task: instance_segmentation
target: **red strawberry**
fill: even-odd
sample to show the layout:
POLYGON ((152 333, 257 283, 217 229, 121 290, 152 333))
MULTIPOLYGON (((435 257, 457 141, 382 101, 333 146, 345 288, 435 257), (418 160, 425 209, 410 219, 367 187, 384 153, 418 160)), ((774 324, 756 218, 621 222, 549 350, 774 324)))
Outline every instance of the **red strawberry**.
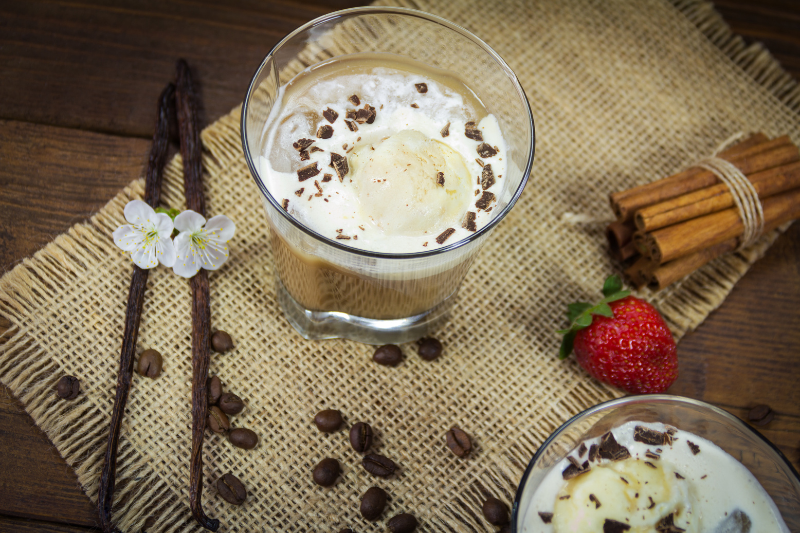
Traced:
POLYGON ((676 346, 670 331, 664 320, 655 308, 647 302, 629 295, 629 291, 621 291, 621 281, 617 275, 607 279, 603 289, 605 298, 595 306, 585 303, 570 304, 568 314, 571 324, 570 329, 559 331, 565 336, 559 353, 562 359, 568 356, 574 347, 577 359, 583 368, 596 379, 631 393, 657 393, 665 391, 677 378, 678 372, 676 346))

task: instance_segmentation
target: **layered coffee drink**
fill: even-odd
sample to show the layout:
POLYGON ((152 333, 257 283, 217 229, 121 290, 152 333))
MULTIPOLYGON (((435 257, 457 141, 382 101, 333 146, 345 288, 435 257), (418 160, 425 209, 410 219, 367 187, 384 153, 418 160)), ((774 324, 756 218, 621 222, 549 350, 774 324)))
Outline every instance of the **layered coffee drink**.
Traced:
POLYGON ((459 253, 432 266, 414 264, 414 258, 434 255, 472 236, 496 216, 498 199, 503 197, 508 165, 507 146, 498 122, 466 83, 453 74, 398 56, 383 53, 344 55, 306 69, 281 88, 264 127, 263 151, 254 163, 265 188, 289 215, 321 241, 327 240, 333 248, 362 256, 360 266, 349 265, 291 241, 271 218, 271 236, 278 277, 291 297, 306 310, 332 312, 380 320, 404 318, 423 314, 453 298, 476 253, 459 253), (379 269, 370 266, 382 261, 385 265, 379 269))

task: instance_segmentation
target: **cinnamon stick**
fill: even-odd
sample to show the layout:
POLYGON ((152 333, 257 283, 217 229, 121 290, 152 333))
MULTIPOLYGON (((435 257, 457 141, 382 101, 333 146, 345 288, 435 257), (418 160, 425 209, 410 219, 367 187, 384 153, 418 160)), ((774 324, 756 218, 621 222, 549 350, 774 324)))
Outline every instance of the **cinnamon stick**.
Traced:
POLYGON ((738 238, 733 238, 718 244, 658 266, 646 276, 649 278, 648 285, 655 290, 660 290, 685 277, 711 261, 724 254, 735 250, 738 245, 738 238))
MULTIPOLYGON (((725 209, 735 205, 734 198, 726 184, 718 184, 663 202, 642 208, 635 215, 636 228, 643 231, 651 231, 725 209)), ((748 177, 760 199, 789 190, 800 187, 800 161, 753 174, 748 177)))
MULTIPOLYGON (((692 168, 654 183, 650 187, 639 193, 621 198, 611 195, 612 207, 620 220, 625 221, 631 220, 638 209, 719 183, 718 179, 713 172, 703 169, 692 168)), ((736 166, 746 175, 758 172, 800 160, 800 153, 787 136, 783 136, 749 148, 733 156, 722 157, 736 166)))
MULTIPOLYGON (((663 264, 679 257, 685 256, 734 238, 738 238, 743 234, 744 226, 736 207, 714 213, 648 233, 645 240, 646 254, 654 261, 663 264)), ((762 201, 765 231, 800 217, 800 189, 794 189, 783 194, 771 196, 762 201)))
POLYGON ((617 221, 610 223, 606 230, 606 234, 609 245, 609 249, 611 254, 620 261, 628 260, 635 253, 635 249, 631 244, 632 236, 635 229, 632 224, 617 221))
MULTIPOLYGON (((209 300, 209 285, 206 270, 200 269, 198 273, 190 279, 190 284, 193 296, 192 315, 192 449, 190 461, 190 507, 193 515, 201 526, 212 531, 217 531, 220 524, 219 520, 209 518, 202 509, 203 471, 202 451, 207 415, 207 382, 209 362, 210 305, 209 300)), ((182 59, 177 62, 177 81, 176 98, 180 139, 180 146, 183 164, 185 192, 187 207, 205 217, 205 205, 202 187, 201 151, 194 86, 189 68, 186 62, 182 59)))
MULTIPOLYGON (((100 526, 104 533, 120 533, 114 526, 111 517, 116 470, 116 462, 121 426, 132 380, 135 350, 149 270, 133 265, 133 272, 130 285, 120 357, 120 361, 114 405, 112 411, 106 450, 100 478, 97 504, 100 526)), ((158 116, 146 173, 144 201, 154 209, 159 206, 163 169, 165 165, 169 146, 169 127, 171 116, 175 114, 174 101, 174 84, 169 84, 161 93, 158 106, 158 116)))
POLYGON ((652 271, 657 265, 649 259, 645 257, 639 257, 639 259, 626 269, 624 273, 634 287, 638 289, 651 283, 652 279, 652 271))

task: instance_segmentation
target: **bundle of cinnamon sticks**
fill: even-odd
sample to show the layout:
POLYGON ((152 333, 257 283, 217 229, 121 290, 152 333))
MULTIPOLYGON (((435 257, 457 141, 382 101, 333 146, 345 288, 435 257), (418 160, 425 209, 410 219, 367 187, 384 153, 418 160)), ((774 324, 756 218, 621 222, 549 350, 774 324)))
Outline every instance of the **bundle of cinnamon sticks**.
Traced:
MULTIPOLYGON (((647 285, 656 290, 663 289, 721 255, 737 249, 741 244, 745 228, 733 193, 712 171, 697 167, 692 167, 667 178, 610 195, 611 206, 618 219, 606 228, 610 251, 614 257, 629 264, 625 273, 636 287, 647 285)), ((751 183, 760 201, 763 212, 763 232, 770 231, 789 221, 800 218, 800 152, 787 135, 771 139, 761 133, 757 133, 716 155, 739 169, 751 183)))

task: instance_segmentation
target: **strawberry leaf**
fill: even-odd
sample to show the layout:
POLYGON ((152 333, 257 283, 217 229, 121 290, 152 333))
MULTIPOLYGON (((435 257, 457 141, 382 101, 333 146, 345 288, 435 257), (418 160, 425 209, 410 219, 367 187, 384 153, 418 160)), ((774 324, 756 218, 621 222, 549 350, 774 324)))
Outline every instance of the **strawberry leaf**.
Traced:
POLYGON ((573 349, 575 335, 578 332, 574 330, 570 330, 567 334, 564 335, 559 351, 559 359, 563 360, 570 355, 573 349))
POLYGON ((622 281, 618 275, 614 274, 606 279, 602 290, 604 296, 607 297, 619 292, 622 288, 622 281))
POLYGON ((592 307, 592 304, 584 302, 578 302, 576 303, 568 304, 568 311, 567 315, 569 323, 573 323, 579 315, 580 315, 588 309, 592 307))
POLYGON ((600 304, 613 302, 621 299, 626 297, 630 295, 630 291, 626 290, 622 290, 607 296, 600 301, 600 304))
POLYGON ((580 329, 587 327, 592 324, 592 318, 591 313, 582 314, 576 318, 575 323, 580 329))
POLYGON ((601 303, 592 309, 592 314, 601 315, 609 318, 613 318, 614 314, 610 306, 606 303, 601 303))

